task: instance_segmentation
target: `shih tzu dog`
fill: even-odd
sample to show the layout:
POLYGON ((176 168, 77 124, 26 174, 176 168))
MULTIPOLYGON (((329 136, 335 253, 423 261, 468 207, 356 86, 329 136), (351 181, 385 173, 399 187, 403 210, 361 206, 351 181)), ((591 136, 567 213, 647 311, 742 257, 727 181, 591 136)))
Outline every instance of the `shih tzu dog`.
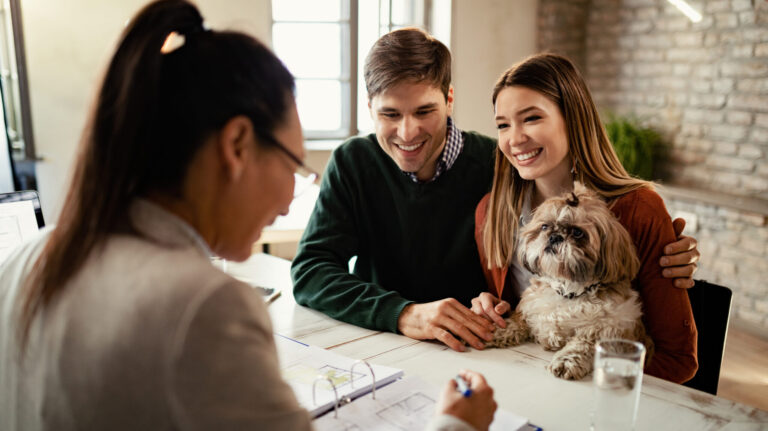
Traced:
POLYGON ((534 340, 548 350, 557 350, 547 369, 558 377, 566 379, 581 379, 592 371, 595 343, 601 339, 620 338, 639 341, 647 346, 647 359, 652 355, 652 342, 646 334, 641 319, 641 306, 638 294, 630 285, 639 268, 639 262, 630 236, 597 194, 577 182, 572 193, 547 200, 536 209, 531 220, 520 232, 518 244, 518 259, 534 276, 511 317, 507 319, 507 327, 497 329, 489 346, 502 347, 518 345, 528 340, 534 340))

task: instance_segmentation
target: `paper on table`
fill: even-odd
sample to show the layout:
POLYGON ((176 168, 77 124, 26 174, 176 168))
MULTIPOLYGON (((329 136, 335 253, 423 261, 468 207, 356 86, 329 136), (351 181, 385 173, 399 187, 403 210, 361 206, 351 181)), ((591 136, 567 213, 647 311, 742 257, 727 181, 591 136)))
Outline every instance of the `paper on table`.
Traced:
POLYGON ((25 241, 34 236, 38 231, 38 227, 32 201, 25 201, 11 202, 3 203, 0 207, 0 263, 2 263, 14 249, 25 241))
MULTIPOLYGON (((362 430, 383 431, 422 431, 435 414, 436 403, 440 392, 438 388, 414 376, 408 376, 376 391, 376 400, 368 394, 340 408, 336 418, 332 411, 313 421, 317 431, 362 430)), ((498 410, 490 427, 491 431, 525 430, 528 420, 506 411, 498 410)))
MULTIPOLYGON (((311 416, 315 417, 333 408, 336 401, 333 390, 327 382, 318 382, 316 393, 316 403, 313 403, 313 385, 317 376, 322 375, 331 379, 335 386, 339 399, 347 397, 352 400, 371 391, 373 384, 373 379, 367 366, 363 365, 356 366, 354 370, 354 382, 351 378, 350 369, 356 360, 313 346, 309 346, 286 337, 276 334, 275 339, 277 347, 282 377, 292 388, 300 404, 309 411, 311 416)), ((377 392, 379 388, 402 376, 403 372, 394 368, 371 364, 375 377, 377 392)))

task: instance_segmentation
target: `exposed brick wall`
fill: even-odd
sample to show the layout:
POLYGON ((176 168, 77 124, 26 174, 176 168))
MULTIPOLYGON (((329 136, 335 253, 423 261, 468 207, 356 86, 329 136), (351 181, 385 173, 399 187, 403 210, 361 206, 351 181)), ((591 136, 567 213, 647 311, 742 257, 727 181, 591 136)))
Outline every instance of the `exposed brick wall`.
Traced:
MULTIPOLYGON (((671 147, 668 182, 703 189, 762 199, 768 209, 768 0, 726 0, 688 1, 704 17, 700 23, 693 23, 666 0, 593 0, 573 2, 566 0, 540 0, 538 48, 562 53, 572 58, 585 75, 599 108, 637 117, 660 132, 671 147)), ((695 213, 698 218, 698 230, 692 233, 699 241, 702 258, 697 277, 730 287, 734 292, 733 319, 751 324, 768 335, 768 211, 754 212, 733 209, 727 200, 715 204, 667 198, 666 202, 671 213, 680 210, 695 213)))
POLYGON ((589 8, 586 44, 587 77, 598 105, 625 114, 632 114, 661 131, 672 146, 671 180, 675 183, 768 199, 768 1, 758 0, 717 0, 689 2, 704 15, 700 23, 693 23, 665 0, 592 0, 589 8))
POLYGON ((571 59, 581 71, 585 71, 585 45, 587 30, 587 22, 590 0, 574 0, 570 1, 552 0, 540 0, 538 6, 538 19, 537 46, 559 54, 564 55, 571 59))
POLYGON ((674 215, 679 211, 696 214, 698 222, 698 230, 689 233, 698 239, 701 263, 695 277, 728 287, 734 292, 731 318, 735 321, 748 322, 751 327, 768 336, 768 270, 768 226, 765 215, 748 211, 731 209, 723 206, 666 197, 665 202, 670 213, 674 215))

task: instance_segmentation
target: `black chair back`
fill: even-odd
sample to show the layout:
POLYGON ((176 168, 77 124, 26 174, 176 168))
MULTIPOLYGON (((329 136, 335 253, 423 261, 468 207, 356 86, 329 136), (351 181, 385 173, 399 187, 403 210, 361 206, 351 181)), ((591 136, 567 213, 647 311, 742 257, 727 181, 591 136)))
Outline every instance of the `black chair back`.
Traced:
POLYGON ((732 292, 729 288, 699 280, 695 280, 695 286, 687 290, 698 332, 697 342, 698 346, 698 370, 694 377, 683 385, 716 395, 719 379, 729 321, 732 296, 732 292))

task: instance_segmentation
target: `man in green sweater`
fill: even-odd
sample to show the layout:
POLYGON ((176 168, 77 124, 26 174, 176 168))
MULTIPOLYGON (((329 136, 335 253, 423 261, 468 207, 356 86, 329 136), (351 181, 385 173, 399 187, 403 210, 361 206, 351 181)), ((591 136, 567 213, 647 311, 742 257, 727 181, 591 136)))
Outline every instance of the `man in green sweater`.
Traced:
MULTIPOLYGON (((400 29, 385 35, 372 48, 365 63, 365 81, 376 134, 350 139, 334 151, 324 173, 319 197, 293 263, 291 271, 296 301, 340 320, 367 328, 397 332, 416 339, 437 339, 457 351, 464 351, 462 340, 479 349, 490 339, 495 325, 469 310, 470 300, 487 289, 473 235, 475 206, 489 189, 492 181, 495 140, 476 133, 459 130, 452 119, 451 54, 442 43, 419 29, 400 29), (353 273, 348 270, 349 260, 357 255, 353 273)), ((672 275, 688 278, 692 275, 698 255, 694 241, 689 238, 673 244, 675 253, 693 249, 673 257, 673 264, 682 265, 672 275)))

